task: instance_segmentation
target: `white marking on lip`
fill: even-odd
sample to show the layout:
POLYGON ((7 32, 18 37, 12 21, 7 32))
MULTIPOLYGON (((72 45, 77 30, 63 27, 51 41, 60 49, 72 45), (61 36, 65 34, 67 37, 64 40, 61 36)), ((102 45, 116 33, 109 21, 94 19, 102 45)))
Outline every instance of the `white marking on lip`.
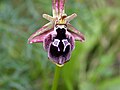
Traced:
POLYGON ((55 40, 51 43, 55 46, 58 47, 60 40, 58 39, 53 39, 55 40))
POLYGON ((64 45, 63 53, 64 52, 65 52, 66 47, 69 45, 70 45, 70 44, 67 39, 63 39, 62 41, 64 45))
POLYGON ((54 39, 54 42, 53 40, 52 45, 58 48, 58 51, 60 51, 59 47, 58 47, 60 40, 58 39, 54 39))

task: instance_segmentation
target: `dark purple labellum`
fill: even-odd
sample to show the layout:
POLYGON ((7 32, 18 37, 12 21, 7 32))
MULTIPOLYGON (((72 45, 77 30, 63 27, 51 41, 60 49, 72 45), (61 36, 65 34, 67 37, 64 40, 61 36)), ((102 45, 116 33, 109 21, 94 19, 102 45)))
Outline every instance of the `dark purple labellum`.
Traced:
POLYGON ((70 55, 69 55, 71 50, 71 46, 69 40, 70 42, 70 39, 66 37, 66 30, 63 28, 57 28, 56 30, 57 34, 54 38, 52 43, 51 44, 49 53, 51 53, 49 55, 51 56, 55 63, 60 64, 60 65, 65 63, 69 58, 70 60, 70 55))
POLYGON ((47 37, 46 38, 44 43, 46 44, 44 45, 48 52, 48 56, 50 59, 50 60, 59 65, 64 65, 64 63, 68 61, 70 59, 71 53, 71 52, 74 48, 74 40, 72 36, 67 30, 67 29, 66 25, 56 25, 54 28, 54 33, 53 33, 47 37))

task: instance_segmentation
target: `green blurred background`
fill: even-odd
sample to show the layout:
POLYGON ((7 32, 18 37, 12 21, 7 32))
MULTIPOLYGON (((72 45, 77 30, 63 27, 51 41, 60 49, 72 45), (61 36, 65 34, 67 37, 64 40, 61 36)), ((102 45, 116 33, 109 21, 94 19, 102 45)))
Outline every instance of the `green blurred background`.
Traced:
MULTIPOLYGON (((76 42, 76 47, 72 54, 70 62, 66 63, 61 69, 59 81, 58 90, 120 90, 120 0, 67 0, 66 5, 66 13, 69 15, 73 13, 77 13, 78 17, 74 19, 71 23, 84 34, 86 38, 86 42, 82 43, 80 42, 76 42)), ((54 64, 48 60, 47 56, 47 52, 45 52, 41 44, 36 44, 28 45, 27 40, 31 34, 48 22, 48 21, 42 18, 42 14, 46 13, 52 15, 51 0, 0 0, 0 90, 50 90, 53 81, 55 68, 54 64)))

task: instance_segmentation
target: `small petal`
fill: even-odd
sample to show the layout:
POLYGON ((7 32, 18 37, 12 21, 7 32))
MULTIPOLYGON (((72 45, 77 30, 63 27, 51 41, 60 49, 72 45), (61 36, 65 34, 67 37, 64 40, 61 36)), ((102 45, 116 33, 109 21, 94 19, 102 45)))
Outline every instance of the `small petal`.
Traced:
POLYGON ((76 17, 78 16, 76 15, 78 14, 74 13, 71 15, 66 17, 65 19, 67 23, 68 23, 76 17))
POLYGON ((35 43, 39 43, 43 42, 45 35, 46 34, 42 35, 39 35, 35 37, 28 41, 29 44, 35 43))
POLYGON ((80 40, 78 41, 84 42, 85 40, 85 39, 84 35, 75 28, 70 24, 66 24, 68 25, 68 31, 72 34, 75 39, 76 40, 80 40))
POLYGON ((47 14, 43 14, 43 18, 47 19, 48 21, 53 22, 54 18, 51 16, 47 14))
POLYGON ((54 30, 52 29, 49 30, 43 33, 33 37, 28 39, 28 42, 29 44, 34 43, 39 43, 43 42, 46 36, 54 30))
POLYGON ((34 33, 29 37, 28 42, 29 43, 39 42, 43 42, 43 38, 46 34, 47 33, 51 32, 51 30, 53 27, 54 26, 50 23, 49 23, 45 25, 34 33), (39 40, 38 41, 38 39, 39 39, 39 40))

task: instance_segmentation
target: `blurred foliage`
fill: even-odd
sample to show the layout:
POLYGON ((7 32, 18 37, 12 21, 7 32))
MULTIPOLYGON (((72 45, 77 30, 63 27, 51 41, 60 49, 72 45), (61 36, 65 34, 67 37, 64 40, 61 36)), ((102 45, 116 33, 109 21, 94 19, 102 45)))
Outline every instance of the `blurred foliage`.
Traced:
MULTIPOLYGON (((76 19, 71 22, 75 27, 85 34, 86 38, 86 42, 84 43, 76 42, 76 47, 72 54, 70 62, 66 63, 64 67, 62 67, 59 83, 58 90, 120 90, 120 0, 67 0, 66 5, 66 13, 69 15, 75 12, 79 15, 76 19)), ((27 42, 28 37, 47 22, 47 20, 43 19, 42 16, 43 13, 52 14, 51 10, 51 0, 0 0, 0 90, 50 90, 54 76, 55 65, 49 61, 47 57, 47 53, 43 49, 42 44, 36 44, 28 45, 27 42)))

